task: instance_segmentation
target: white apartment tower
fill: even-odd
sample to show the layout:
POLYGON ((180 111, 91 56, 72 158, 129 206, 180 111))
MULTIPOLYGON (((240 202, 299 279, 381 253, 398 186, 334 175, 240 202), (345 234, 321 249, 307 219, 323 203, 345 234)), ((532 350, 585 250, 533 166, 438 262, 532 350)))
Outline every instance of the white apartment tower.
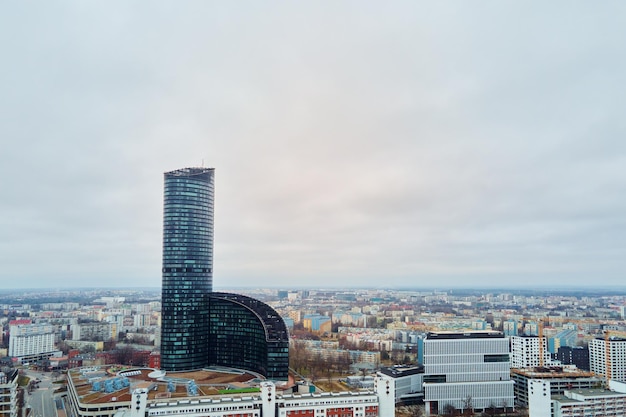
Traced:
POLYGON ((513 382, 510 378, 509 340, 501 333, 493 331, 473 332, 460 333, 446 332, 429 333, 424 341, 424 361, 425 373, 424 378, 425 406, 427 415, 445 413, 451 407, 460 410, 483 410, 490 407, 506 408, 511 409, 514 404, 513 382))
POLYGON ((589 344, 590 370, 601 375, 605 378, 622 382, 626 381, 626 339, 619 337, 611 337, 607 339, 599 338, 591 340, 589 344))
POLYGON ((511 368, 532 368, 542 366, 549 366, 553 364, 550 354, 548 351, 545 337, 540 339, 538 336, 511 336, 511 368), (540 360, 540 354, 543 354, 543 364, 540 360))
POLYGON ((56 351, 54 343, 55 341, 55 331, 53 325, 39 324, 12 324, 10 327, 9 348, 8 355, 17 358, 22 362, 27 362, 53 356, 56 351))

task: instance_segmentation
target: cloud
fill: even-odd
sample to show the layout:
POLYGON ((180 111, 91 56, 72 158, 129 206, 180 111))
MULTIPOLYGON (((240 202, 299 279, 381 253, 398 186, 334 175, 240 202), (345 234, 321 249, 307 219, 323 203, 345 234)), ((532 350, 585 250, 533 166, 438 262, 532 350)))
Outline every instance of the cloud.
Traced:
POLYGON ((625 66, 621 2, 589 6, 486 4, 458 5, 406 2, 384 5, 373 2, 291 4, 246 2, 213 4, 203 2, 157 3, 66 3, 62 7, 10 5, 0 19, 5 65, 1 67, 0 128, 4 140, 0 160, 0 256, 4 278, 17 286, 137 285, 160 286, 162 172, 185 166, 205 164, 216 167, 215 286, 231 284, 276 286, 301 284, 418 286, 423 285, 499 285, 503 282, 571 284, 620 284, 624 267, 624 148, 622 116, 625 66))

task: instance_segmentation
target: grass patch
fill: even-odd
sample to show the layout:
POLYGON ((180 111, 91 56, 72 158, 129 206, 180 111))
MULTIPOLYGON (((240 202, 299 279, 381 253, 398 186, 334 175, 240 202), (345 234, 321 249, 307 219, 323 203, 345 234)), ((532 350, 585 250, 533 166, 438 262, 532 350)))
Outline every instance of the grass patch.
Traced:
POLYGON ((220 394, 232 394, 247 393, 251 393, 260 392, 260 388, 250 387, 251 388, 231 389, 218 390, 219 395, 220 394))
POLYGON ((18 386, 23 387, 27 386, 30 381, 30 378, 27 376, 23 375, 19 375, 18 378, 18 386))

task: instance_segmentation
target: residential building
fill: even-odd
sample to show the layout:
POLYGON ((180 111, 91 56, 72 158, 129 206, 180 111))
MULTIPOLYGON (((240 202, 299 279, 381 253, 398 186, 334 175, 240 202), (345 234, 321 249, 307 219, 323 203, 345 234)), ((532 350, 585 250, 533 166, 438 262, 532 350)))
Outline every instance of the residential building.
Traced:
POLYGON ((310 315, 305 315, 303 319, 303 324, 304 328, 312 331, 321 332, 330 332, 332 329, 332 323, 330 317, 318 314, 314 314, 310 315))
POLYGON ((579 369, 588 371, 590 369, 589 352, 589 348, 586 346, 576 346, 572 347, 568 346, 562 346, 558 348, 556 356, 557 361, 564 365, 575 365, 579 369))
POLYGON ((547 366, 552 365, 551 357, 545 346, 545 338, 540 338, 537 336, 510 336, 511 346, 511 368, 532 368, 540 366, 547 366), (540 351, 543 356, 543 361, 540 361, 540 351))
POLYGON ((17 417, 18 415, 18 369, 8 369, 3 372, 0 372, 0 417, 17 417))
POLYGON ((512 408, 514 404, 513 383, 510 379, 509 343, 502 333, 494 331, 474 331, 461 333, 451 332, 429 332, 424 342, 424 401, 427 415, 444 413, 449 406, 459 410, 484 410, 490 407, 512 408))
POLYGON ((503 331, 506 337, 507 336, 517 336, 518 334, 518 325, 517 321, 513 320, 507 320, 503 322, 503 331))
POLYGON ((573 329, 564 329, 558 333, 553 337, 548 337, 548 351, 553 354, 557 353, 557 352, 560 347, 571 346, 576 346, 578 338, 578 334, 577 330, 573 329))
POLYGON ((586 388, 565 390, 562 395, 551 395, 550 381, 544 380, 529 380, 529 415, 533 417, 585 417, 589 416, 598 417, 622 417, 626 415, 626 393, 622 391, 609 390, 600 388, 592 389, 586 388))
POLYGON ((99 323, 83 323, 70 325, 70 329, 72 334, 72 340, 101 341, 117 340, 118 336, 117 323, 99 323))
POLYGON ((51 357, 60 353, 55 348, 55 330, 54 326, 46 324, 31 324, 10 322, 10 331, 8 355, 15 358, 22 363, 26 363, 51 357))
POLYGON ((580 389, 595 388, 601 386, 602 380, 589 371, 583 371, 571 366, 556 366, 536 368, 511 369, 511 379, 515 382, 514 391, 516 406, 528 407, 529 401, 529 380, 540 380, 550 382, 550 393, 553 395, 563 394, 566 389, 580 389))
POLYGON ((592 339, 589 343, 590 369, 594 372, 603 376, 607 379, 619 381, 626 381, 626 338, 612 336, 606 339, 602 338, 592 339))

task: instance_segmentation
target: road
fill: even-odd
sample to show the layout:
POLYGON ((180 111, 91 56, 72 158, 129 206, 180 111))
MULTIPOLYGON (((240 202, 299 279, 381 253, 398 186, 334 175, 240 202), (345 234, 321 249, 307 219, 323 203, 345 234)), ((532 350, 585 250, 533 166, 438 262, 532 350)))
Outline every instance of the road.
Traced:
POLYGON ((26 371, 26 375, 32 379, 30 380, 40 379, 39 387, 34 389, 30 395, 26 392, 25 396, 26 406, 31 409, 30 417, 57 417, 56 405, 53 399, 53 394, 55 387, 49 373, 30 371, 26 371))

